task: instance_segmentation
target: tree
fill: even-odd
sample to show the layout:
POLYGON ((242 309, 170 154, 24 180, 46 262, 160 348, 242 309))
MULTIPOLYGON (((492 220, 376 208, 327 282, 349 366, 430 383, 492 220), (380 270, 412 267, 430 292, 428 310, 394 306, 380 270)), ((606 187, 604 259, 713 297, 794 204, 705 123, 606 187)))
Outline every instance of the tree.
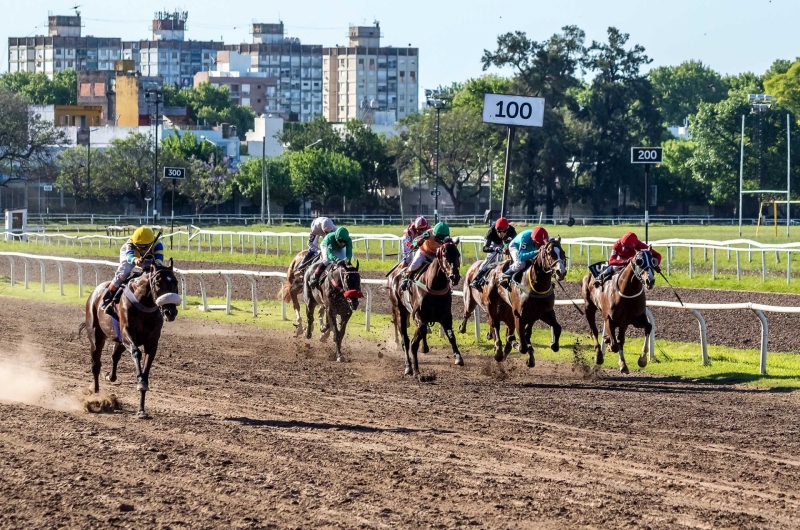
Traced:
POLYGON ((207 162, 194 158, 188 162, 187 177, 178 184, 178 190, 192 205, 196 214, 200 214, 210 206, 220 204, 230 199, 233 192, 235 176, 236 172, 231 169, 227 157, 218 164, 207 162))
POLYGON ((161 143, 161 150, 166 155, 173 155, 178 159, 187 160, 193 157, 204 161, 208 161, 215 151, 215 146, 207 142, 198 142, 197 136, 190 130, 185 131, 181 135, 181 131, 176 129, 173 134, 163 139, 161 143))
POLYGON ((107 177, 111 180, 110 186, 117 193, 131 198, 142 208, 146 206, 145 198, 150 197, 152 193, 153 161, 153 140, 151 136, 136 132, 132 132, 124 139, 113 140, 108 151, 107 177))
MULTIPOLYGON (((270 201, 274 203, 286 207, 296 203, 297 201, 292 188, 292 183, 289 168, 288 155, 267 159, 267 167, 269 182, 270 201)), ((238 166, 238 173, 234 181, 237 190, 245 197, 249 198, 255 203, 260 204, 262 192, 262 169, 263 165, 261 157, 253 157, 238 166)))
POLYGON ((329 204, 334 198, 345 198, 351 201, 358 199, 363 189, 363 181, 360 165, 342 154, 324 149, 315 148, 294 152, 289 155, 289 171, 292 182, 292 187, 296 195, 308 198, 321 205, 324 210, 334 206, 329 204))
POLYGON ((234 105, 231 100, 228 86, 213 87, 209 82, 203 82, 195 88, 164 87, 164 101, 166 106, 188 107, 193 118, 209 126, 218 126, 226 123, 235 126, 240 139, 244 139, 247 131, 253 129, 255 116, 251 108, 234 105))
POLYGON ((290 152, 300 151, 314 143, 316 148, 329 150, 341 153, 344 152, 344 148, 342 136, 334 130, 331 122, 327 121, 324 117, 318 116, 314 120, 304 123, 286 123, 283 132, 279 134, 278 140, 283 143, 290 152), (322 140, 320 142, 315 144, 318 140, 322 140))
POLYGON ((385 137, 377 134, 367 125, 357 120, 350 120, 345 125, 343 143, 343 154, 360 165, 363 180, 367 199, 361 206, 368 211, 376 211, 381 205, 380 197, 378 192, 388 187, 393 187, 397 185, 396 174, 393 164, 393 158, 388 151, 385 137))
POLYGON ((41 162, 49 160, 52 156, 54 149, 68 145, 69 141, 64 129, 56 127, 51 123, 44 120, 38 115, 29 110, 28 103, 21 97, 8 91, 0 89, 0 166, 11 165, 15 163, 31 166, 41 162))
POLYGON ((53 81, 43 73, 21 72, 7 73, 0 76, 0 90, 7 90, 18 95, 32 105, 77 105, 77 73, 72 69, 54 73, 53 81))
POLYGON ((790 110, 797 115, 800 110, 800 59, 792 64, 784 73, 776 73, 768 77, 764 82, 764 88, 767 93, 777 98, 778 102, 790 110))
POLYGON ((716 103, 727 97, 729 87, 723 78, 716 72, 699 61, 685 61, 677 66, 667 66, 656 68, 650 71, 649 75, 663 120, 666 125, 682 124, 689 116, 696 113, 698 105, 703 102, 716 103))

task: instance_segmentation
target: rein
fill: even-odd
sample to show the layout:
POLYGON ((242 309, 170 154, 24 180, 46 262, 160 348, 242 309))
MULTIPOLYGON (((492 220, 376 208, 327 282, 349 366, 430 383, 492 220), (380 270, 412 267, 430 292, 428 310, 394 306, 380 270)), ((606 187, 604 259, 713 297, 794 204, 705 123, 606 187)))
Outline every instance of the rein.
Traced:
MULTIPOLYGON (((615 285, 617 292, 622 298, 630 299, 637 298, 644 293, 644 284, 641 280, 636 274, 635 271, 632 271, 632 275, 640 282, 641 286, 641 290, 637 294, 633 295, 624 295, 619 287, 619 280, 622 275, 621 273, 616 276, 615 285)), ((628 266, 633 268, 632 262, 629 262, 628 266)))

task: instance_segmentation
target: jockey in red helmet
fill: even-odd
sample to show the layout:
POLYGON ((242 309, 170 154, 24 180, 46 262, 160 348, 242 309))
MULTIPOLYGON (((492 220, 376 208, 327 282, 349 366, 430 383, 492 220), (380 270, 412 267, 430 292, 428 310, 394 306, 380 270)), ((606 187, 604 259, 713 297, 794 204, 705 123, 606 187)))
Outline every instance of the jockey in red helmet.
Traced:
MULTIPOLYGON (((648 245, 640 241, 634 232, 627 233, 613 245, 611 255, 608 261, 608 266, 597 278, 594 283, 595 287, 600 287, 605 281, 613 276, 614 272, 627 265, 636 255, 638 251, 649 249, 657 264, 660 264, 662 258, 660 254, 648 245)), ((656 264, 656 270, 660 272, 660 268, 656 264)))
POLYGON ((494 222, 485 236, 483 250, 487 255, 483 262, 470 286, 476 289, 481 290, 483 286, 485 277, 494 265, 502 261, 502 257, 505 250, 511 242, 517 235, 515 228, 511 226, 506 218, 500 217, 494 222))
POLYGON ((404 230, 402 239, 403 251, 403 261, 406 265, 410 264, 413 259, 414 253, 416 249, 414 246, 414 241, 426 231, 430 228, 428 223, 424 216, 419 216, 404 230))

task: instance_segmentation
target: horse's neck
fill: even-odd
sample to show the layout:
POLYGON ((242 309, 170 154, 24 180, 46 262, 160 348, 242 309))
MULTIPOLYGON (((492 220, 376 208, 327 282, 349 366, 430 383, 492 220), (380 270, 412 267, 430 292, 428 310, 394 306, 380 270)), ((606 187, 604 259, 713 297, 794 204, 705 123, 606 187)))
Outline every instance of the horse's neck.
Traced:
POLYGON ((633 266, 629 263, 620 274, 618 278, 618 283, 620 292, 626 295, 635 295, 640 291, 642 286, 639 280, 633 272, 633 266))
POLYGON ((149 278, 148 273, 146 273, 129 283, 130 290, 133 292, 135 298, 145 305, 147 305, 151 302, 149 278))
POLYGON ((440 290, 446 288, 449 281, 444 271, 440 266, 438 256, 431 264, 427 275, 426 286, 428 289, 435 290, 440 290))
POLYGON ((531 267, 532 273, 532 281, 533 287, 536 291, 541 292, 550 289, 552 282, 552 278, 550 274, 545 272, 543 264, 542 251, 539 252, 531 267))

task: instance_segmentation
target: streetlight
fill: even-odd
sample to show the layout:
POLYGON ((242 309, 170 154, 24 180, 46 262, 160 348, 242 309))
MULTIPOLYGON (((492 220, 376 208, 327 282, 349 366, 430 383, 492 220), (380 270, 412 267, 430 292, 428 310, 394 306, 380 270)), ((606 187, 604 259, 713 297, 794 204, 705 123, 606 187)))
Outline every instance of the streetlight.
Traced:
POLYGON ((155 105, 155 118, 154 122, 155 130, 154 142, 155 146, 154 153, 154 162, 152 182, 152 189, 151 198, 153 202, 153 223, 155 223, 157 213, 156 210, 156 182, 158 170, 158 163, 159 123, 160 119, 159 110, 159 106, 163 101, 163 91, 159 88, 149 88, 145 90, 145 99, 147 103, 155 105))
POLYGON ((91 133, 100 129, 88 127, 87 130, 87 190, 87 196, 90 207, 92 203, 91 184, 91 133))
POLYGON ((263 113, 262 118, 264 122, 264 135, 262 143, 262 186, 261 209, 260 219, 263 224, 265 220, 265 211, 266 209, 268 223, 271 224, 271 215, 269 201, 269 179, 266 155, 266 146, 267 118, 272 118, 272 114, 267 115, 263 113))
POLYGON ((209 143, 214 146, 214 166, 218 165, 219 150, 220 146, 215 142, 203 135, 200 136, 201 142, 205 141, 209 143))
POLYGON ((304 149, 307 149, 316 145, 322 142, 323 141, 322 139, 318 139, 312 143, 305 146, 304 149))
POLYGON ((440 136, 440 110, 445 107, 447 103, 446 99, 447 95, 445 92, 438 90, 430 90, 426 89, 425 93, 427 100, 427 106, 435 108, 437 117, 436 126, 436 139, 435 162, 435 187, 434 194, 435 198, 434 215, 434 222, 439 223, 439 213, 438 209, 440 189, 439 188, 440 183, 439 178, 439 158, 440 136))

